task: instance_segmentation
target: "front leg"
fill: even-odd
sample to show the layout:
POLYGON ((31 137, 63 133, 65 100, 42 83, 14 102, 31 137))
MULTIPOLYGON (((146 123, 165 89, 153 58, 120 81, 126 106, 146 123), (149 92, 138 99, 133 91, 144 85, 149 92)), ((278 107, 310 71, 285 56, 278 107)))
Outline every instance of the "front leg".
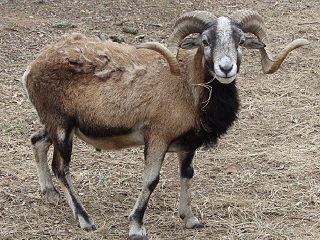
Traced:
POLYGON ((160 176, 160 172, 164 157, 167 149, 167 145, 160 146, 162 145, 158 143, 155 147, 151 147, 145 146, 145 165, 143 177, 143 186, 135 205, 129 217, 130 224, 130 228, 129 235, 130 240, 147 240, 146 232, 143 221, 144 214, 148 204, 148 202, 152 193, 156 187, 159 181, 160 176))
POLYGON ((180 171, 181 191, 180 196, 179 213, 180 217, 184 222, 186 228, 200 228, 204 227, 202 223, 193 215, 190 204, 191 202, 191 195, 190 188, 192 183, 192 179, 194 174, 193 163, 194 151, 191 152, 183 153, 178 154, 180 166, 180 171))

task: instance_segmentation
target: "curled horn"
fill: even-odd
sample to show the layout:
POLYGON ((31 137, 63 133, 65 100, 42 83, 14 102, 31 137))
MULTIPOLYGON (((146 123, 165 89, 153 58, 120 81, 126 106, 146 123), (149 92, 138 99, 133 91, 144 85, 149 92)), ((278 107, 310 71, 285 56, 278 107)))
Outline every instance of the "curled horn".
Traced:
MULTIPOLYGON (((230 19, 231 19, 240 25, 244 32, 248 32, 253 34, 257 36, 259 40, 267 45, 269 43, 268 36, 265 24, 263 19, 257 12, 250 10, 240 10, 236 11, 230 15, 230 19)), ((280 67, 282 63, 289 53, 293 50, 302 46, 309 44, 309 41, 305 39, 296 39, 285 47, 275 58, 272 58, 269 53, 268 49, 262 48, 259 49, 260 51, 262 67, 264 73, 269 74, 276 72, 280 67)))
POLYGON ((192 11, 184 14, 176 21, 173 32, 168 41, 168 45, 173 47, 177 47, 182 40, 187 36, 192 33, 202 33, 209 23, 210 23, 217 18, 209 12, 205 11, 192 11))
POLYGON ((179 43, 187 36, 192 33, 202 33, 208 24, 217 18, 209 12, 205 11, 192 11, 182 15, 175 23, 174 30, 168 41, 169 48, 168 48, 167 48, 161 44, 156 42, 149 42, 136 46, 138 48, 145 48, 150 49, 156 51, 164 56, 168 62, 170 67, 170 72, 174 75, 179 75, 181 74, 180 70, 179 63, 175 56, 176 51, 172 48, 178 47, 179 43), (169 49, 173 49, 171 52, 169 49))
POLYGON ((147 42, 136 46, 137 50, 138 49, 144 48, 153 50, 159 53, 164 56, 164 58, 168 61, 171 73, 176 76, 181 75, 180 66, 179 68, 179 63, 174 54, 167 48, 163 45, 157 42, 147 42))

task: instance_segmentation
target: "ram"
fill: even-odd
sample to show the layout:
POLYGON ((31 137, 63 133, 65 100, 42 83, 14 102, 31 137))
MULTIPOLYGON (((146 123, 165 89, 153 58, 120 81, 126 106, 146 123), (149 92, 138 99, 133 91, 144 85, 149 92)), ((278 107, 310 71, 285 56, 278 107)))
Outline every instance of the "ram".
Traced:
POLYGON ((248 10, 234 12, 228 17, 216 17, 205 11, 195 11, 184 14, 177 20, 170 43, 180 47, 174 50, 177 56, 159 43, 146 43, 136 47, 127 44, 101 40, 79 34, 74 34, 44 48, 23 74, 23 82, 30 100, 34 106, 44 127, 32 136, 31 140, 35 157, 41 192, 56 204, 61 196, 53 185, 47 160, 48 148, 54 145, 52 169, 71 208, 74 216, 81 228, 88 230, 96 229, 95 224, 81 203, 72 185, 69 166, 74 135, 97 148, 108 150, 144 145, 145 167, 143 173, 143 187, 129 218, 130 226, 129 239, 146 239, 146 232, 143 222, 143 218, 150 196, 158 183, 160 171, 166 152, 176 152, 179 160, 181 188, 179 210, 179 214, 186 228, 197 228, 203 226, 193 214, 190 205, 191 200, 190 187, 194 173, 193 166, 193 158, 196 150, 203 145, 210 146, 214 145, 220 136, 226 132, 236 119, 239 103, 235 80, 241 64, 241 46, 259 49, 262 61, 262 68, 265 73, 273 73, 278 69, 289 52, 296 48, 308 44, 307 40, 299 39, 292 42, 274 59, 269 56, 265 46, 267 39, 267 34, 263 20, 258 13, 248 10), (247 37, 244 33, 251 33, 256 37, 247 37))

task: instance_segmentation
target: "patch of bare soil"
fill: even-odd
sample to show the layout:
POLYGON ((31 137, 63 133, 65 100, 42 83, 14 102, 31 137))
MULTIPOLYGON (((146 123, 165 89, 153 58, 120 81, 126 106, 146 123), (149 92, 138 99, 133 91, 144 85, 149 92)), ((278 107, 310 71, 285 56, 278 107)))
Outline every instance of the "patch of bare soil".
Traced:
POLYGON ((121 33, 127 43, 137 43, 151 40, 166 42, 176 18, 184 12, 195 10, 207 10, 218 16, 227 15, 237 9, 252 9, 258 11, 265 19, 275 52, 293 39, 301 37, 309 39, 313 43, 291 53, 279 72, 272 75, 262 75, 258 52, 245 50, 242 68, 238 78, 238 83, 242 105, 238 121, 220 141, 215 149, 197 151, 195 159, 195 173, 193 189, 193 207, 196 214, 205 225, 205 229, 193 230, 184 229, 177 213, 179 190, 178 163, 175 155, 168 154, 163 168, 160 182, 151 199, 145 218, 149 239, 320 239, 320 100, 319 61, 320 5, 318 0, 303 1, 293 0, 271 0, 267 1, 247 0, 238 1, 232 0, 211 1, 205 0, 165 0, 161 1, 123 0, 108 1, 48 0, 1 0, 0 5, 0 141, 1 149, 0 172, 0 239, 126 239, 128 232, 128 216, 141 187, 143 149, 131 149, 115 152, 95 152, 93 148, 76 139, 71 169, 74 183, 86 208, 96 222, 98 231, 86 232, 78 228, 64 197, 58 206, 50 204, 39 194, 36 171, 29 139, 39 126, 36 114, 26 96, 20 79, 27 65, 45 44, 57 41, 65 34, 76 32, 105 37, 121 33), (123 32, 123 28, 138 29, 137 35, 123 32))

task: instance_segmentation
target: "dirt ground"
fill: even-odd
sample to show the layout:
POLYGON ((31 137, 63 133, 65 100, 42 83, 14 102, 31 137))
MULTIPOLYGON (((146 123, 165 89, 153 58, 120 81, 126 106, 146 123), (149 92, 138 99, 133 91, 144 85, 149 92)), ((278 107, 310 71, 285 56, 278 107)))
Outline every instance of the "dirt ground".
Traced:
POLYGON ((67 33, 78 32, 107 38, 115 34, 122 34, 126 42, 135 43, 153 40, 166 43, 175 19, 184 12, 195 10, 208 10, 217 16, 226 15, 238 9, 252 9, 258 11, 264 18, 270 34, 271 43, 275 53, 293 39, 301 37, 309 39, 312 43, 291 53, 279 72, 272 75, 264 75, 261 70, 259 55, 256 51, 244 50, 243 63, 237 82, 240 91, 241 107, 238 120, 214 149, 198 151, 195 158, 195 173, 193 189, 193 210, 206 227, 198 230, 185 230, 177 214, 179 194, 178 164, 175 155, 167 154, 159 185, 152 196, 145 218, 149 239, 320 239, 320 80, 319 75, 320 39, 320 4, 318 0, 301 1, 295 0, 270 0, 266 1, 250 0, 222 0, 218 1, 198 0, 187 1, 171 0, 120 0, 108 1, 86 0, 0 0, 0 144, 1 148, 0 167, 0 239, 125 239, 128 234, 128 216, 141 187, 141 180, 143 149, 139 148, 113 152, 99 152, 75 138, 71 170, 74 184, 86 208, 95 221, 98 231, 86 232, 78 228, 64 197, 56 207, 39 194, 36 171, 30 144, 30 136, 40 127, 35 112, 26 96, 20 79, 27 65, 46 44, 56 41, 67 33), (136 35, 123 32, 123 27, 139 31, 136 35))

